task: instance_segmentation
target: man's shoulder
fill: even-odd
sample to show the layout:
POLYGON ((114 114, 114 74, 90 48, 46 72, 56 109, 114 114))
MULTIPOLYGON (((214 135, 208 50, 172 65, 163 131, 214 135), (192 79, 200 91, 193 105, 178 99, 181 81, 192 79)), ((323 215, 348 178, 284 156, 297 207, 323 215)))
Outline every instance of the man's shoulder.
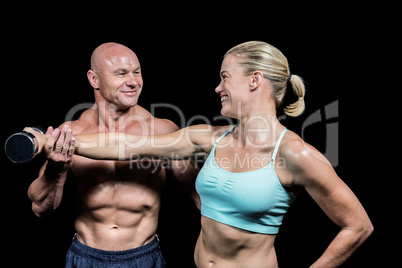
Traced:
POLYGON ((152 135, 161 134, 165 134, 177 131, 179 128, 175 123, 168 119, 161 118, 155 117, 147 110, 141 106, 137 105, 136 110, 136 115, 133 119, 134 126, 138 127, 138 122, 141 126, 142 131, 143 130, 147 128, 150 133, 148 133, 152 135))
POLYGON ((82 122, 84 121, 77 119, 79 120, 65 122, 58 127, 61 130, 64 125, 68 125, 71 129, 74 134, 83 134, 88 127, 91 125, 86 122, 82 122))
POLYGON ((59 126, 60 130, 64 125, 68 125, 72 130, 74 134, 81 134, 85 133, 85 130, 94 126, 94 122, 92 118, 92 113, 94 112, 91 109, 85 110, 77 120, 69 121, 65 122, 59 126))
POLYGON ((174 132, 180 129, 179 128, 174 122, 171 121, 171 120, 159 118, 154 117, 152 120, 154 120, 154 130, 155 134, 165 134, 174 132))

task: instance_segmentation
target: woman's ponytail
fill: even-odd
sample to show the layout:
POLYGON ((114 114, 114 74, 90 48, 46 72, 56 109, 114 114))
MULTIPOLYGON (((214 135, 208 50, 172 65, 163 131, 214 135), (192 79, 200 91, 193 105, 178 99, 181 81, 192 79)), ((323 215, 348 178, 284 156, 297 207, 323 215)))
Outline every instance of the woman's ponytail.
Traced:
POLYGON ((294 117, 296 117, 302 114, 305 108, 304 95, 305 97, 305 88, 304 83, 301 77, 294 75, 290 74, 289 77, 288 85, 292 86, 293 91, 298 98, 298 100, 294 103, 287 106, 284 110, 285 114, 294 117))

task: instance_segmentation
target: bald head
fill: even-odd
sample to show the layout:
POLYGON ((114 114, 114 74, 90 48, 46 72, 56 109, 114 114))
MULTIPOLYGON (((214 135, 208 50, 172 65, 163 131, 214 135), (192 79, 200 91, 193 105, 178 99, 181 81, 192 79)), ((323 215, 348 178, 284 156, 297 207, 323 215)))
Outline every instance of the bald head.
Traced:
POLYGON ((123 109, 135 106, 137 103, 143 84, 140 65, 137 57, 132 50, 123 45, 115 43, 104 43, 95 49, 91 57, 91 70, 88 70, 87 75, 89 82, 94 89, 96 103, 105 101, 123 109))
POLYGON ((114 62, 118 59, 130 58, 138 60, 136 54, 132 50, 125 46, 117 43, 110 42, 102 44, 95 49, 92 54, 91 59, 91 70, 97 72, 101 71, 104 67, 113 65, 114 62))

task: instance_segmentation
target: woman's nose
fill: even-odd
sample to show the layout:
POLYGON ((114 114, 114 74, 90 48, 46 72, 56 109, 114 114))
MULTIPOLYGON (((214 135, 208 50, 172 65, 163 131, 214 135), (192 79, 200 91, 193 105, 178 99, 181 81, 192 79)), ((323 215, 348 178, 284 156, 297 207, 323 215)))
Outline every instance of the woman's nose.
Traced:
POLYGON ((220 82, 220 84, 215 88, 215 92, 219 94, 223 91, 222 86, 222 82, 220 82))

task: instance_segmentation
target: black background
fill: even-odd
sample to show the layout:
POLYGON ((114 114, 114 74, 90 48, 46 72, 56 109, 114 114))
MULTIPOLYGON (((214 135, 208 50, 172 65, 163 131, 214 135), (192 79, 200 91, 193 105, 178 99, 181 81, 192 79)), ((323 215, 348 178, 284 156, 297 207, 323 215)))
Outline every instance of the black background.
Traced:
MULTIPOLYGON (((220 100, 214 89, 219 83, 219 72, 223 54, 234 45, 251 40, 265 41, 279 48, 289 60, 291 72, 304 78, 307 88, 305 113, 296 119, 288 118, 282 122, 290 129, 301 135, 303 122, 309 115, 335 101, 339 103, 339 116, 330 121, 339 125, 339 163, 334 169, 355 193, 367 211, 375 227, 375 232, 342 267, 376 267, 389 261, 391 253, 384 249, 389 246, 382 241, 385 224, 380 221, 384 216, 384 209, 380 214, 378 192, 387 187, 377 164, 385 159, 378 141, 385 137, 377 115, 386 117, 387 110, 379 110, 377 104, 380 100, 376 96, 380 85, 385 86, 378 69, 386 50, 379 57, 378 46, 387 47, 386 38, 388 25, 379 26, 375 16, 356 17, 359 11, 341 8, 329 13, 330 7, 296 16, 288 14, 274 18, 267 12, 250 19, 238 13, 225 18, 220 16, 228 11, 214 6, 215 14, 205 10, 197 16, 190 12, 148 12, 146 16, 142 12, 121 7, 117 17, 108 17, 109 13, 97 14, 88 10, 87 20, 78 21, 74 10, 61 17, 57 9, 45 14, 13 11, 20 18, 3 23, 2 84, 2 106, 3 124, 0 141, 2 145, 9 135, 25 126, 38 125, 43 127, 60 125, 71 108, 80 103, 93 102, 93 91, 86 78, 91 53, 101 43, 110 41, 122 43, 132 49, 138 56, 142 67, 144 85, 139 104, 147 109, 154 103, 169 103, 178 106, 186 116, 186 122, 195 115, 203 115, 211 120, 220 113, 220 100)), ((44 160, 39 157, 27 164, 14 165, 1 152, 2 180, 2 241, 6 249, 2 253, 2 258, 41 267, 63 267, 65 255, 73 237, 74 199, 73 182, 68 182, 61 206, 50 216, 39 219, 34 216, 26 192, 44 160)), ((276 241, 276 248, 280 267, 307 267, 321 255, 338 230, 306 193, 302 192, 288 212, 276 241)), ((170 267, 191 267, 194 247, 200 228, 200 214, 172 178, 169 178, 163 193, 158 232, 163 253, 170 267)), ((306 141, 325 153, 326 122, 319 122, 304 131, 306 141)), ((170 119, 181 127, 177 114, 157 109, 155 116, 170 119)), ((285 105, 296 99, 290 91, 285 98, 285 105)), ((282 109, 278 109, 278 116, 282 114, 282 109)))

